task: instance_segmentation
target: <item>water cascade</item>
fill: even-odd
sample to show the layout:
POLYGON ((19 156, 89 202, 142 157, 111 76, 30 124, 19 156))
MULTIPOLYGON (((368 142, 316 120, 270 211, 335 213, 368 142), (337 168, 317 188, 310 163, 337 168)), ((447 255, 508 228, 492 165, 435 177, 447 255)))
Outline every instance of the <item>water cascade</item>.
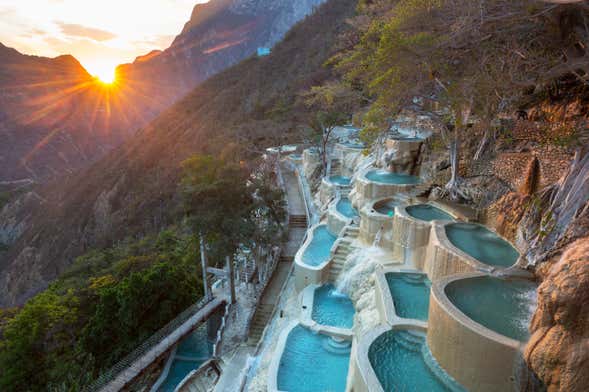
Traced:
POLYGON ((382 237, 384 226, 381 226, 381 227, 376 234, 372 246, 376 248, 377 247, 379 247, 382 239, 382 237))

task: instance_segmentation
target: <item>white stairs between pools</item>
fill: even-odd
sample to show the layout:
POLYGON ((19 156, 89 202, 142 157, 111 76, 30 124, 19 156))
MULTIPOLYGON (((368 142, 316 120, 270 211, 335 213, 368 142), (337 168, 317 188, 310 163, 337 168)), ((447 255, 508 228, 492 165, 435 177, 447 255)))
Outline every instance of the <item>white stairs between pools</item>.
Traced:
POLYGON ((332 283, 335 283, 343 268, 346 260, 349 254, 356 249, 352 244, 359 234, 359 228, 356 226, 346 226, 342 238, 338 241, 338 245, 331 261, 328 280, 332 283))

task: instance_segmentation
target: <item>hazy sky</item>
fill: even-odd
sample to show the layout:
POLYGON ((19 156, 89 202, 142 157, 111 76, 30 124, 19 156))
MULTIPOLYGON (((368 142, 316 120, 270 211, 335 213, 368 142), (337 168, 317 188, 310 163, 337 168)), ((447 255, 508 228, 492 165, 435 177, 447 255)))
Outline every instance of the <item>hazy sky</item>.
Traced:
POLYGON ((136 56, 144 54, 154 49, 166 49, 189 19, 193 6, 198 3, 204 3, 209 0, 0 0, 0 42, 7 46, 15 48, 22 53, 53 57, 63 54, 73 54, 90 73, 95 75, 108 74, 118 64, 132 61, 136 56))

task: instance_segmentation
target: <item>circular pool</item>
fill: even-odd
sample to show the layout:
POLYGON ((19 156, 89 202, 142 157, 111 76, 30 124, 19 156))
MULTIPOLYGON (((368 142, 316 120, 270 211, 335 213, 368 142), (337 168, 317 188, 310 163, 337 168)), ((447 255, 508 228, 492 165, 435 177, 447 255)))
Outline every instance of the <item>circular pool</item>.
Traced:
POLYGON ((508 280, 487 276, 482 276, 452 281, 443 289, 450 302, 465 315, 477 323, 500 334, 519 341, 526 342, 529 337, 528 325, 536 305, 536 283, 520 279, 514 280, 508 280))
POLYGON ((368 357, 374 371, 384 391, 426 391, 439 392, 459 391, 463 389, 437 365, 432 358, 426 343, 425 336, 422 332, 399 329, 385 332, 373 341, 368 350, 368 357))
POLYGON ((420 220, 429 222, 433 220, 455 220, 452 216, 444 211, 432 205, 428 204, 420 204, 416 205, 413 205, 406 208, 407 213, 411 216, 415 218, 420 220))
POLYGON ((453 223, 445 226, 445 230, 447 237, 451 244, 483 263, 491 266, 508 267, 516 263, 519 255, 515 248, 508 242, 492 231, 481 225, 468 223, 453 223))
POLYGON ((373 205, 373 209, 380 214, 385 215, 390 217, 394 216, 395 211, 395 207, 399 205, 401 202, 397 200, 393 199, 388 199, 386 200, 382 200, 377 202, 373 205))
POLYGON ((345 176, 335 175, 329 177, 329 181, 335 184, 343 186, 347 186, 351 184, 351 178, 345 176))
POLYGON ((372 170, 367 172, 365 176, 368 180, 379 183, 388 184, 394 184, 398 185, 407 184, 416 184, 420 183, 420 179, 418 177, 406 174, 397 173, 391 172, 384 170, 372 170))

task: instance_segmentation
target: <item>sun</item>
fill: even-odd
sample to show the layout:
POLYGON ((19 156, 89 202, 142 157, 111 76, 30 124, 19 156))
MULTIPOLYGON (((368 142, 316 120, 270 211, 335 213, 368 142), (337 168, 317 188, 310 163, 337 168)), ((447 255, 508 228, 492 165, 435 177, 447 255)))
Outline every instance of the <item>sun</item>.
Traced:
POLYGON ((116 80, 115 70, 113 69, 106 69, 102 70, 96 70, 95 75, 102 83, 107 84, 113 84, 116 80))
POLYGON ((86 64, 86 68, 88 72, 104 84, 110 85, 116 83, 116 73, 115 71, 117 64, 110 61, 102 61, 98 60, 98 61, 91 62, 86 64))

